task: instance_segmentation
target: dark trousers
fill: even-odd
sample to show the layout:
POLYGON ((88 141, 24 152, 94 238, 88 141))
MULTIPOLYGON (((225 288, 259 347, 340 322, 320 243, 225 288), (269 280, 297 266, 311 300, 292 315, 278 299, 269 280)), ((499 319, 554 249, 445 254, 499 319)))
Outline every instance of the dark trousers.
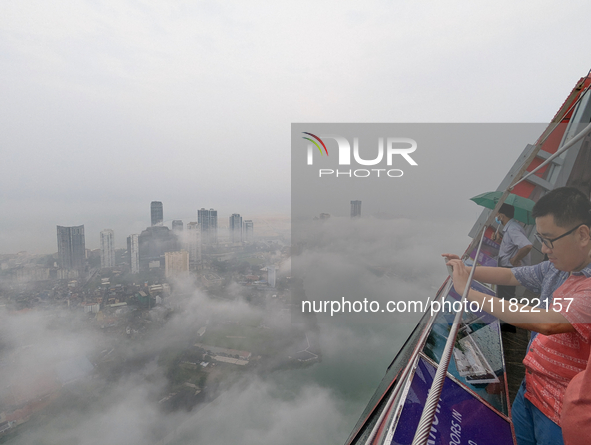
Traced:
MULTIPOLYGON (((515 297, 516 290, 516 286, 507 286, 497 285, 497 297, 501 299, 508 300, 515 297)), ((516 333, 516 328, 512 325, 508 324, 504 322, 500 322, 502 331, 511 332, 516 333)), ((509 268, 511 267, 502 266, 501 267, 509 268)))
POLYGON ((507 286, 497 285, 497 297, 502 299, 509 300, 515 297, 516 287, 517 286, 507 286))

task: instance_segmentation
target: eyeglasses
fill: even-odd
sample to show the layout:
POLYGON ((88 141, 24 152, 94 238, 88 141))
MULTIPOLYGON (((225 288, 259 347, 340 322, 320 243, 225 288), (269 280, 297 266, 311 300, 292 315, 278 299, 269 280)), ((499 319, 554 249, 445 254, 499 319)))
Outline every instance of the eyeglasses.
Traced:
POLYGON ((540 235, 536 233, 535 237, 539 242, 544 244, 544 245, 550 249, 554 249, 553 243, 558 240, 572 233, 581 226, 586 225, 585 223, 581 223, 572 229, 568 231, 560 236, 553 239, 544 238, 540 235))

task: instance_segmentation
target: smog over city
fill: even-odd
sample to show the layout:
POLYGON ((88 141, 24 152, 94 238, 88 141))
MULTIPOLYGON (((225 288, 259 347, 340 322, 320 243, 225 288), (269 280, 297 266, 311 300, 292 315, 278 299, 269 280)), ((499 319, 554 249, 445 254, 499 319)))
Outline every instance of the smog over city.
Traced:
POLYGON ((496 188, 527 144, 533 144, 569 90, 589 68, 573 46, 558 43, 582 37, 590 5, 577 4, 576 13, 550 4, 501 2, 491 6, 455 1, 442 6, 394 2, 179 2, 119 1, 4 2, 0 7, 0 78, 2 82, 0 149, 0 443, 20 445, 169 444, 344 444, 389 365, 422 315, 421 311, 380 310, 410 300, 421 302, 433 297, 448 274, 439 254, 463 252, 470 240, 468 233, 482 210, 468 198, 496 188), (339 311, 331 311, 318 303, 339 300, 339 311))

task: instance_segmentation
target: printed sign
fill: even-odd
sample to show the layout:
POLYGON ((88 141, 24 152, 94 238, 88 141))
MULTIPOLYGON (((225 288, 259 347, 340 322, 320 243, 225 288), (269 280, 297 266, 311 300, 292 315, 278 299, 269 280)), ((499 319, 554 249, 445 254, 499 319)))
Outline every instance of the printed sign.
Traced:
MULTIPOLYGON (((513 437, 510 422, 485 405, 461 386, 453 382, 450 378, 446 378, 441 396, 428 440, 428 445, 514 445, 513 437)), ((436 371, 434 367, 421 357, 419 362, 392 441, 391 445, 410 445, 412 441, 436 371)))

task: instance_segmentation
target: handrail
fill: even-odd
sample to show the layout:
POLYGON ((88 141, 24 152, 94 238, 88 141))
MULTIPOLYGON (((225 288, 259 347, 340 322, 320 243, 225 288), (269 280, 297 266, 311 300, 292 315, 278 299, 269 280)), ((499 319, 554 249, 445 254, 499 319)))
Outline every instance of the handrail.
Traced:
MULTIPOLYGON (((401 390, 403 384, 407 379, 414 365, 415 360, 422 348, 416 346, 424 344, 430 332, 435 317, 432 317, 425 327, 418 341, 417 342, 411 358, 400 374, 397 385, 393 388, 392 392, 370 434, 366 440, 364 445, 372 445, 378 430, 391 406, 401 390)), ((442 299, 445 299, 448 295, 451 289, 452 281, 450 277, 445 287, 441 293, 442 299)), ((379 439, 376 443, 380 443, 379 439)))
MULTIPOLYGON (((461 307, 456 314, 434 378, 413 440, 412 445, 426 445, 440 398, 452 353, 454 348, 463 312, 461 307)), ((462 306, 469 292, 484 237, 485 229, 483 231, 475 257, 474 264, 469 275, 467 283, 461 299, 462 306)))

